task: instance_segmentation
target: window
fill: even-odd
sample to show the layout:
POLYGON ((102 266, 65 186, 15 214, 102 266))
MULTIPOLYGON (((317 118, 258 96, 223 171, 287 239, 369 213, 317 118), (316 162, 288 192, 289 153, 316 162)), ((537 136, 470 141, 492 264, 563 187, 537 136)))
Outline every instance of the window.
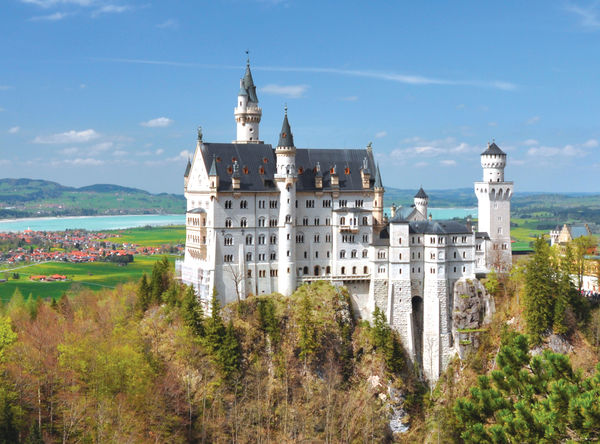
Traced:
POLYGON ((363 234, 362 238, 362 242, 364 243, 368 243, 369 241, 369 235, 367 234, 363 234))
POLYGON ((341 267, 340 273, 341 275, 345 275, 345 267, 341 267))
POLYGON ((224 255, 224 262, 229 263, 229 262, 233 262, 233 255, 231 254, 226 254, 228 255, 224 255))
POLYGON ((339 254, 340 254, 340 258, 342 259, 346 257, 346 254, 345 250, 341 250, 339 254))
POLYGON ((264 200, 260 200, 258 203, 258 207, 261 209, 264 209, 265 207, 265 202, 264 200))
POLYGON ((325 238, 325 242, 327 243, 331 243, 331 234, 326 234, 325 238))
POLYGON ((240 203, 240 209, 247 209, 248 204, 246 200, 241 200, 240 203))
POLYGON ((498 230, 498 234, 502 234, 502 227, 499 227, 498 230))
POLYGON ((359 208, 362 207, 363 207, 363 200, 355 200, 355 207, 359 208))
POLYGON ((352 250, 351 253, 351 258, 357 258, 357 252, 356 250, 352 250))
POLYGON ((453 267, 453 272, 455 272, 456 274, 457 268, 455 267, 453 267))
POLYGON ((398 239, 398 244, 401 245, 402 243, 402 239, 400 236, 398 239))
POLYGON ((247 220, 246 218, 242 218, 240 221, 240 227, 244 228, 247 227, 247 220))
POLYGON ((455 243, 456 243, 458 238, 456 237, 458 236, 453 236, 452 238, 452 242, 455 243))
POLYGON ((362 219, 362 225, 368 225, 369 223, 368 217, 367 216, 363 216, 362 219))
POLYGON ((398 274, 402 274, 402 269, 400 269, 402 268, 398 269, 398 274))
POLYGON ((430 269, 430 274, 435 274, 435 268, 433 267, 431 268, 430 269))
POLYGON ((276 254, 275 252, 271 252, 270 255, 270 260, 276 260, 276 254))
POLYGON ((271 218, 269 222, 269 226, 272 227, 277 227, 278 222, 276 218, 271 218))
POLYGON ((308 208, 314 208, 314 200, 310 199, 305 201, 307 202, 305 204, 307 209, 308 208))
POLYGON ((362 252, 362 256, 363 258, 367 258, 368 256, 368 250, 363 250, 362 252))
POLYGON ((462 236, 462 243, 466 243, 467 241, 467 236, 462 236))
POLYGON ((378 273, 385 273, 386 271, 386 267, 384 266, 379 266, 378 271, 378 273))
POLYGON ((251 269, 247 271, 247 277, 250 278, 252 277, 252 271, 251 269))
POLYGON ((346 223, 346 218, 342 216, 340 219, 340 225, 345 225, 346 223))
POLYGON ((225 221, 225 226, 226 228, 230 228, 232 225, 232 220, 231 218, 227 218, 225 221))
POLYGON ((326 257, 329 258, 330 258, 330 251, 327 251, 326 253, 326 257))
POLYGON ((302 234, 297 234, 296 237, 296 243, 304 243, 304 235, 302 234))
POLYGON ((263 253, 260 253, 258 256, 259 261, 265 261, 265 256, 267 256, 263 253))
POLYGON ((276 244, 277 242, 277 236, 275 235, 271 235, 270 238, 270 244, 276 244))
POLYGON ((436 256, 435 253, 430 253, 430 259, 435 260, 436 256))
POLYGON ((273 277, 277 277, 278 275, 278 270, 274 269, 276 270, 270 270, 270 276, 273 277))
POLYGON ((308 217, 304 217, 303 220, 303 224, 304 226, 308 226, 309 224, 309 219, 308 217))
POLYGON ((368 274, 368 268, 369 267, 365 266, 363 268, 363 274, 368 274))
POLYGON ((319 256, 319 252, 317 251, 315 251, 315 258, 318 258, 319 256))
POLYGON ((454 252, 453 257, 456 258, 457 258, 457 252, 454 252))
POLYGON ((402 260, 402 253, 399 253, 399 258, 397 259, 402 260))
POLYGON ((265 227, 265 219, 264 217, 260 217, 258 221, 258 227, 265 227))
POLYGON ((246 245, 252 245, 253 243, 253 236, 250 234, 246 236, 246 245))
POLYGON ((421 258, 421 254, 419 251, 417 254, 417 258, 420 259, 421 258))
POLYGON ((384 251, 378 251, 378 259, 385 259, 386 257, 386 252, 384 251))
POLYGON ((266 270, 259 270, 259 278, 263 278, 266 277, 266 270))
POLYGON ((314 225, 317 226, 321 223, 320 222, 319 218, 315 218, 314 221, 314 225))
POLYGON ((246 261, 248 262, 252 261, 252 254, 253 253, 249 252, 247 253, 246 254, 246 261))
POLYGON ((324 208, 328 208, 331 207, 331 200, 323 200, 322 205, 324 208))
POLYGON ((226 235, 224 238, 224 245, 227 246, 232 246, 233 244, 233 237, 230 235, 226 235))
POLYGON ((331 274, 331 268, 330 266, 326 266, 326 273, 327 275, 331 274))
POLYGON ((357 268, 358 267, 354 266, 352 268, 352 274, 355 275, 357 274, 357 268))
POLYGON ((232 201, 230 200, 226 200, 224 204, 225 209, 231 209, 232 207, 232 201))
POLYGON ((347 200, 339 200, 338 205, 340 207, 347 207, 347 200))
POLYGON ((328 216, 325 220, 325 224, 326 226, 330 226, 331 224, 331 220, 328 216))
POLYGON ((271 209, 276 209, 278 206, 278 201, 276 200, 270 200, 270 201, 269 205, 271 209))
POLYGON ((319 234, 315 234, 314 237, 314 243, 319 243, 320 241, 320 236, 319 234))
POLYGON ((304 251, 304 259, 308 259, 308 252, 306 251, 304 251))
POLYGON ((466 259, 466 252, 463 252, 462 255, 463 259, 466 259))
POLYGON ((464 273, 465 271, 466 273, 466 268, 464 265, 462 269, 464 273))
POLYGON ((258 244, 260 245, 264 245, 265 243, 265 236, 266 235, 262 234, 260 236, 259 234, 258 240, 258 244))

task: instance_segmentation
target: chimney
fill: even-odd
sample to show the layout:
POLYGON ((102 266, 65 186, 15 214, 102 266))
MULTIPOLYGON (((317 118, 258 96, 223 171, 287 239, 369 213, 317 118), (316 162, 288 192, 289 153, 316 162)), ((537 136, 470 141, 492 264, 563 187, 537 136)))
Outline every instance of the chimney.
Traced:
POLYGON ((391 207, 390 213, 392 220, 395 217, 396 213, 396 207, 394 202, 391 207))
POLYGON ((232 181, 232 187, 235 191, 240 189, 240 179, 239 164, 237 160, 233 162, 232 181))

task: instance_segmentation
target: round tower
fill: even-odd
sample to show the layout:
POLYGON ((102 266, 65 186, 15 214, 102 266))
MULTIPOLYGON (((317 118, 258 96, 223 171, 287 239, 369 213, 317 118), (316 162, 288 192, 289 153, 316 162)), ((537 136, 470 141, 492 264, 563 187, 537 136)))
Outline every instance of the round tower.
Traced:
POLYGON ((421 186, 419 190, 414 197, 414 205, 415 209, 419 211, 422 215, 424 220, 426 220, 428 216, 427 211, 428 213, 428 196, 425 192, 421 186))
POLYGON ((384 210, 383 206, 384 194, 384 188, 382 183, 380 171, 379 164, 376 165, 375 180, 373 190, 374 190, 373 203, 373 212, 374 224, 378 230, 383 226, 384 222, 384 210))
POLYGON ((258 99, 250 68, 250 63, 248 58, 244 77, 240 81, 240 90, 238 94, 238 98, 237 105, 234 111, 237 127, 237 135, 235 143, 262 143, 259 139, 259 126, 262 115, 262 111, 258 104, 258 99))
POLYGON ((296 287, 295 245, 295 218, 296 184, 297 178, 295 162, 296 149, 294 145, 293 137, 287 115, 287 106, 286 108, 278 145, 275 150, 276 158, 276 172, 274 177, 280 194, 279 216, 278 223, 279 230, 278 249, 278 291, 287 296, 292 294, 296 287))
POLYGON ((481 165, 483 169, 483 182, 504 182, 504 169, 506 165, 506 155, 495 143, 489 144, 488 142, 488 147, 481 155, 481 165))

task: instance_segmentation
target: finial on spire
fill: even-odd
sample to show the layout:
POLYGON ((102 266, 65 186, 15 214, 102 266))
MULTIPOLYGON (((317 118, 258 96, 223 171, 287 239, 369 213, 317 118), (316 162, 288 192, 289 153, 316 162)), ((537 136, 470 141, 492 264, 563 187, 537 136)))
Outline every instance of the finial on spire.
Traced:
POLYGON ((369 142, 367 146, 367 152, 370 153, 372 152, 372 142, 369 142))
POLYGON ((287 103, 285 103, 284 110, 285 115, 287 116, 288 106, 287 108, 287 103))
POLYGON ((248 67, 250 63, 249 54, 249 50, 248 48, 245 52, 247 56, 247 65, 248 67))
POLYGON ((197 131, 197 138, 198 142, 202 142, 203 140, 202 126, 198 126, 197 131))

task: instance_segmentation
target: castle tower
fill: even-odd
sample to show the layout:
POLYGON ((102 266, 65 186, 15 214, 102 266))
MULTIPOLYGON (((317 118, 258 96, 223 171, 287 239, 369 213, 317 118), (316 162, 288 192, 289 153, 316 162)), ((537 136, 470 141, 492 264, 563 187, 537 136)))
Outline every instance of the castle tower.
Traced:
POLYGON ((422 221, 428 219, 428 196, 425 192, 421 186, 419 190, 414 197, 414 206, 416 210, 420 212, 423 217, 422 221))
POLYGON ((295 250, 295 218, 296 184, 297 178, 295 162, 296 151, 290 126, 288 120, 286 108, 278 145, 275 150, 276 158, 276 172, 274 178, 280 193, 279 214, 278 225, 279 229, 278 240, 278 291, 284 295, 289 296, 296 289, 295 250))
POLYGON ((475 191, 478 201, 478 231, 488 233, 490 240, 490 244, 486 250, 486 268, 505 269, 510 267, 512 260, 512 254, 510 232, 510 202, 513 192, 513 182, 505 182, 504 177, 507 155, 493 142, 481 155, 481 165, 483 169, 483 182, 475 182, 475 191))
POLYGON ((250 68, 250 63, 248 58, 244 77, 240 81, 240 90, 238 94, 238 101, 234 113, 237 125, 237 135, 235 143, 263 143, 259 139, 259 126, 262 115, 262 111, 258 104, 258 99, 250 68))

